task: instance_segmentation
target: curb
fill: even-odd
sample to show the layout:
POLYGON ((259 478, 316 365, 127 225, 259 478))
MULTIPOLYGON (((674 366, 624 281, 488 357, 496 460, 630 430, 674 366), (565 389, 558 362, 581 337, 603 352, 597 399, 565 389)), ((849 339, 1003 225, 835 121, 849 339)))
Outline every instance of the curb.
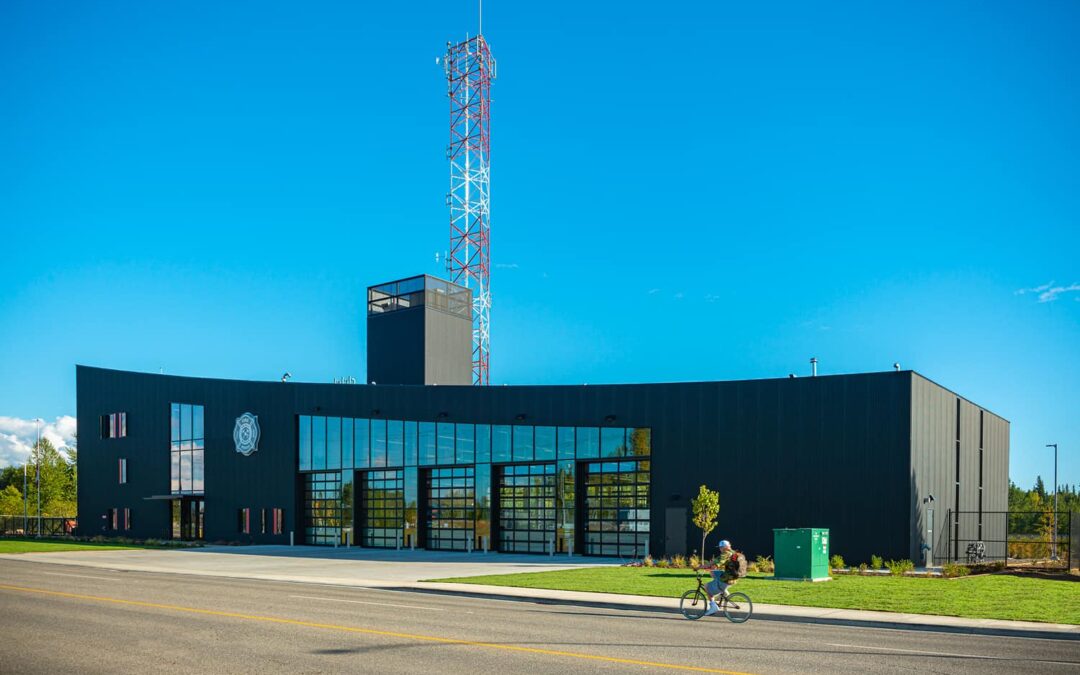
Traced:
MULTIPOLYGON (((918 631, 993 636, 1047 639, 1070 641, 1080 641, 1080 626, 1060 628, 1058 624, 1051 624, 1054 628, 991 626, 943 624, 930 621, 920 622, 916 620, 893 620, 885 618, 864 618, 815 616, 756 609, 751 619, 768 621, 918 631)), ((394 587, 394 590, 495 600, 525 602, 553 605, 580 606, 597 608, 679 614, 675 598, 654 598, 661 601, 671 600, 670 606, 610 599, 574 599, 535 595, 502 594, 488 590, 473 590, 438 587, 424 581, 415 585, 394 587)), ((828 608, 799 608, 806 609, 830 611, 828 608)), ((862 611, 836 609, 831 611, 862 611)), ((939 615, 927 615, 929 619, 939 615)), ((987 621, 983 619, 975 619, 971 621, 987 621)), ((943 617, 951 620, 958 617, 943 617)))

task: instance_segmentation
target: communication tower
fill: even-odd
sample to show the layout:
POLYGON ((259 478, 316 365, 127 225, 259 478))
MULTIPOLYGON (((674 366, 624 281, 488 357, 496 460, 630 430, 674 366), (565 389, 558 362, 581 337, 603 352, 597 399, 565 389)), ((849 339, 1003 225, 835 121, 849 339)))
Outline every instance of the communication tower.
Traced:
POLYGON ((447 200, 450 213, 450 247, 446 263, 452 282, 473 289, 472 324, 473 337, 472 366, 473 385, 489 385, 491 296, 490 287, 490 91, 496 72, 496 64, 482 33, 458 43, 448 43, 444 64, 450 102, 450 141, 446 151, 450 166, 450 182, 447 200))

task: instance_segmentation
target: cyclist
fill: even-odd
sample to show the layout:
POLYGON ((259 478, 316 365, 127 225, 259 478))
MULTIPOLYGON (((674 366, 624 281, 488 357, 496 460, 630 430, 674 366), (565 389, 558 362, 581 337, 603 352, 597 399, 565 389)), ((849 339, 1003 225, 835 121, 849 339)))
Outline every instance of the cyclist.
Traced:
POLYGON ((727 570, 728 564, 734 552, 730 542, 726 539, 718 542, 717 547, 719 554, 716 568, 710 572, 714 580, 707 585, 707 589, 710 594, 708 607, 705 613, 706 616, 714 614, 720 611, 715 601, 716 596, 728 596, 727 588, 736 582, 737 576, 727 570))

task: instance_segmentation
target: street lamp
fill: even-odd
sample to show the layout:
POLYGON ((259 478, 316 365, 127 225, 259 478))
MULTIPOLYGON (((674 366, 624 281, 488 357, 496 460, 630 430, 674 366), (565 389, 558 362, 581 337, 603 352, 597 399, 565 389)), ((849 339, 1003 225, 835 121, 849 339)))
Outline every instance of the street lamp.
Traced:
POLYGON ((1057 486, 1058 443, 1046 444, 1046 447, 1054 447, 1054 508, 1052 520, 1053 533, 1052 538, 1052 560, 1058 560, 1057 549, 1057 538, 1058 534, 1057 519, 1058 501, 1057 486))
POLYGON ((40 424, 44 421, 40 418, 35 418, 36 434, 37 439, 35 445, 37 453, 36 460, 36 480, 37 502, 37 518, 36 537, 40 539, 41 533, 41 505, 40 482, 40 461, 41 457, 40 438, 40 424))

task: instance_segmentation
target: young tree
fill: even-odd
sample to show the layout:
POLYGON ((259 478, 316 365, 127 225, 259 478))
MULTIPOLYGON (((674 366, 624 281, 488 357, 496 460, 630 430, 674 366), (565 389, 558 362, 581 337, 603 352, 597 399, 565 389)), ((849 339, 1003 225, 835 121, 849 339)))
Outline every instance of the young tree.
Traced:
POLYGON ((23 513, 23 498, 20 490, 13 485, 9 484, 0 491, 0 514, 12 516, 21 516, 23 513))
POLYGON ((707 535, 717 527, 717 520, 719 509, 718 492, 709 490, 705 485, 701 485, 697 496, 692 500, 693 522, 702 532, 701 557, 703 561, 706 555, 705 550, 705 543, 707 535))

